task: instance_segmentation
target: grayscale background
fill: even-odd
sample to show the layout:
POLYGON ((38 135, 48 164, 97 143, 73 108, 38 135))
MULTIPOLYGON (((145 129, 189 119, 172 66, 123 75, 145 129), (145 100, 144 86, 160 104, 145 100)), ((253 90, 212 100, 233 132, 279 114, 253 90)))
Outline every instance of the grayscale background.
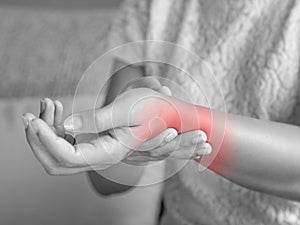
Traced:
POLYGON ((0 154, 0 225, 51 225, 70 224, 74 225, 85 224, 120 224, 124 225, 143 224, 143 215, 140 221, 133 219, 140 210, 145 210, 145 219, 151 215, 146 206, 139 203, 139 199, 151 198, 151 193, 159 191, 159 186, 139 188, 124 195, 111 198, 106 198, 98 196, 89 185, 88 180, 85 174, 63 177, 52 177, 46 174, 33 155, 27 145, 20 117, 24 112, 38 112, 39 100, 44 97, 59 98, 66 106, 66 113, 70 112, 72 98, 76 85, 85 69, 95 58, 101 54, 101 42, 107 33, 110 21, 118 12, 118 6, 122 0, 0 0, 0 127, 1 147, 0 154))

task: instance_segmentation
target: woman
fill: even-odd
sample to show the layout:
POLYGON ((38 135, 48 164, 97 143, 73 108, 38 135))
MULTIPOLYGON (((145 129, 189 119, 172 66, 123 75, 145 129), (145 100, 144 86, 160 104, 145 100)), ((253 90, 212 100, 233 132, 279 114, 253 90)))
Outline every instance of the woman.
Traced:
MULTIPOLYGON (((124 3, 122 12, 114 25, 110 41, 115 44, 148 39, 175 42, 197 53, 210 64, 225 96, 227 111, 232 114, 244 115, 238 123, 242 128, 248 127, 241 136, 250 148, 241 148, 240 153, 253 151, 254 155, 249 154, 245 157, 238 158, 243 165, 235 165, 234 172, 230 175, 217 171, 222 177, 209 170, 199 174, 196 164, 192 161, 176 175, 166 182, 164 194, 166 208, 161 224, 300 224, 300 208, 296 194, 299 189, 299 174, 298 161, 300 152, 297 140, 300 128, 283 123, 297 124, 299 119, 298 106, 299 95, 298 90, 300 36, 300 0, 278 1, 246 1, 216 0, 164 1, 154 0, 152 1, 128 1, 124 3), (251 121, 250 116, 259 119, 251 121), (267 130, 258 128, 268 126, 267 130), (270 120, 282 123, 266 122, 270 120)), ((191 83, 187 83, 181 74, 167 73, 161 66, 145 64, 146 75, 166 74, 165 77, 189 88, 192 93, 200 93, 191 83)), ((221 105, 221 99, 214 95, 215 84, 206 79, 207 94, 213 99, 211 108, 218 109, 221 105)), ((182 63, 184 67, 190 67, 197 71, 197 64, 183 55, 175 55, 182 63)), ((147 49, 147 54, 158 55, 165 53, 155 49, 147 49)), ((202 81, 200 72, 196 80, 202 81)))

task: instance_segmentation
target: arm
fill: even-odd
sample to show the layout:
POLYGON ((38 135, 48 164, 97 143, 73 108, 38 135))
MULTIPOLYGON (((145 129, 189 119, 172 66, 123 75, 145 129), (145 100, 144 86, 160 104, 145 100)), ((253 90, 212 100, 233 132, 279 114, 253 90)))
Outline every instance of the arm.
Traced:
POLYGON ((267 121, 233 115, 229 115, 228 118, 231 126, 228 143, 232 146, 227 151, 232 165, 228 166, 228 162, 222 160, 222 157, 218 157, 212 167, 212 169, 236 183, 254 190, 271 194, 293 200, 300 201, 300 143, 299 138, 300 132, 300 128, 296 126, 286 124, 267 121))
MULTIPOLYGON (((195 106, 176 99, 170 99, 171 105, 169 103, 159 115, 165 122, 167 127, 172 127, 176 128, 178 132, 185 132, 196 129, 200 129, 207 133, 208 141, 212 146, 213 150, 212 154, 203 157, 198 161, 215 172, 235 183, 250 189, 282 197, 293 200, 300 201, 300 141, 299 137, 300 133, 300 127, 277 122, 265 121, 247 117, 229 114, 200 106, 195 106)), ((161 105, 164 103, 156 103, 161 105)))
MULTIPOLYGON (((111 103, 119 94, 124 88, 127 83, 143 76, 143 67, 126 66, 126 64, 120 61, 115 60, 114 65, 114 69, 124 67, 124 68, 120 70, 113 75, 110 80, 110 87, 108 91, 106 99, 105 104, 111 103)), ((128 190, 133 187, 125 185, 116 183, 105 178, 95 171, 92 171, 87 173, 91 182, 91 183, 97 192, 101 194, 106 195, 123 192, 128 190)), ((133 169, 129 170, 127 166, 126 169, 122 164, 118 164, 106 169, 105 173, 110 174, 109 177, 119 176, 124 173, 126 174, 130 174, 130 176, 126 176, 126 179, 131 179, 130 183, 134 184, 138 182, 144 171, 144 167, 136 167, 133 171, 133 169)))
POLYGON ((200 106, 195 106, 176 100, 172 100, 173 107, 168 106, 161 115, 168 127, 175 127, 180 132, 185 132, 196 129, 200 129, 206 132, 209 138, 208 142, 212 145, 213 153, 207 156, 203 156, 199 162, 210 169, 233 182, 250 189, 282 197, 293 200, 300 201, 300 141, 299 137, 300 133, 300 127, 281 123, 260 120, 236 115, 228 114, 200 106), (177 112, 173 111, 175 105, 177 112))
MULTIPOLYGON (((293 200, 300 201, 300 141, 299 136, 300 132, 300 128, 296 126, 275 122, 259 120, 251 118, 229 114, 200 106, 196 106, 182 101, 172 97, 164 96, 147 89, 136 89, 129 92, 125 92, 119 99, 113 108, 109 105, 100 109, 96 113, 97 117, 102 118, 110 113, 117 114, 114 118, 114 126, 119 127, 128 125, 128 121, 124 120, 123 115, 127 113, 134 119, 131 123, 134 134, 133 140, 138 136, 137 140, 145 140, 150 139, 162 130, 172 127, 176 129, 179 133, 193 130, 200 129, 206 132, 213 149, 212 154, 203 157, 198 161, 210 169, 233 182, 253 190, 271 194, 293 200), (122 111, 122 115, 117 116, 119 111, 122 111), (140 99, 146 99, 143 101, 137 101, 140 99), (133 111, 132 109, 133 104, 135 106, 133 111)), ((81 124, 89 124, 89 120, 95 120, 89 116, 92 115, 87 111, 81 113, 81 118, 86 121, 81 124)), ((110 129, 111 123, 108 118, 102 121, 108 122, 99 124, 99 129, 110 129)), ((88 127, 82 126, 78 130, 88 130, 88 127)), ((134 145, 138 146, 140 144, 136 141, 134 145)))
MULTIPOLYGON (((104 179, 96 173, 91 173, 91 179, 97 190, 101 193, 106 194, 122 192, 136 185, 143 171, 139 168, 129 169, 127 164, 119 165, 121 160, 129 160, 133 163, 139 165, 144 162, 162 160, 170 156, 175 158, 184 159, 197 158, 198 156, 211 153, 211 147, 206 142, 206 135, 201 131, 197 130, 178 135, 175 129, 168 129, 164 130, 149 141, 141 142, 140 151, 132 152, 132 148, 127 145, 127 142, 120 141, 116 133, 127 136, 127 134, 133 127, 125 127, 112 129, 99 135, 100 129, 95 133, 91 132, 87 134, 75 132, 77 141, 74 144, 74 138, 67 134, 64 130, 75 131, 67 124, 77 121, 69 118, 65 121, 65 130, 63 125, 63 106, 61 102, 46 98, 41 100, 40 113, 38 119, 33 113, 25 113, 22 118, 24 123, 26 138, 34 154, 47 172, 52 175, 67 175, 96 170, 101 170, 102 176, 107 177, 108 176, 127 186, 115 184, 104 179), (195 152, 195 146, 200 148, 195 152), (171 154, 175 148, 175 154, 171 154), (131 158, 128 158, 129 153, 131 158)), ((157 79, 149 77, 144 79, 135 80, 126 86, 122 93, 131 92, 133 90, 145 90, 164 95, 170 96, 171 92, 169 88, 162 86, 157 79)), ((98 124, 106 124, 113 115, 108 110, 107 114, 95 121, 91 121, 92 126, 98 124)), ((136 76, 134 71, 128 70, 129 80, 136 76)), ((118 113, 123 113, 123 110, 119 110, 118 113)), ((120 93, 116 90, 115 94, 120 93)))

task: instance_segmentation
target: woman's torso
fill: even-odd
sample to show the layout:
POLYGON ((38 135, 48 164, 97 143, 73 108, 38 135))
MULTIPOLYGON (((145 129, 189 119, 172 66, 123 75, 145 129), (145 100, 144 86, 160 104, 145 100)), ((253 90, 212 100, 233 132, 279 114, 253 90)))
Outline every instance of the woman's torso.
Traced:
MULTIPOLYGON (((184 72, 173 69, 169 66, 154 64, 148 65, 146 69, 148 75, 158 75, 174 81, 189 94, 193 103, 203 104, 203 93, 205 93, 211 107, 233 113, 268 120, 293 123, 298 123, 297 111, 300 59, 300 0, 262 0, 244 1, 222 0, 180 0, 176 1, 166 0, 155 0, 151 2, 147 38, 153 40, 162 40, 176 43, 198 54, 209 66, 215 77, 202 68, 205 64, 187 54, 180 54, 176 51, 166 51, 153 47, 147 50, 146 54, 159 59, 165 58, 191 73, 192 77, 200 84, 202 91, 184 72)), ((234 184, 208 170, 199 173, 197 163, 190 161, 180 172, 166 181, 164 196, 166 211, 161 224, 203 224, 207 225, 218 224, 256 225, 261 224, 300 224, 300 204, 249 190, 234 184)), ((175 162, 170 162, 167 167, 171 170, 175 162)))

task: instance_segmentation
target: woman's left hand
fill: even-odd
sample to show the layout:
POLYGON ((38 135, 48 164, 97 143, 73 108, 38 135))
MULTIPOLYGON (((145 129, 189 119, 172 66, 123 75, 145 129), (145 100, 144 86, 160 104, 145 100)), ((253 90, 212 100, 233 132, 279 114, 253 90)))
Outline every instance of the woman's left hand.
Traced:
MULTIPOLYGON (((212 150, 210 144, 206 142, 207 138, 206 134, 200 130, 196 130, 184 133, 178 134, 176 130, 172 128, 168 128, 157 136, 151 139, 146 141, 128 156, 126 160, 131 161, 154 161, 163 160, 169 157, 173 158, 182 159, 195 159, 200 157, 204 155, 210 154, 212 150)), ((160 84, 159 80, 155 77, 145 77, 129 82, 125 88, 122 93, 129 91, 133 91, 137 88, 146 88, 150 91, 154 91, 159 94, 162 94, 166 96, 171 96, 172 94, 171 90, 167 87, 160 84)), ((113 130, 110 130, 109 133, 114 136, 113 130)), ((142 97, 147 90, 146 90, 142 93, 142 97)), ((135 90, 139 93, 141 91, 135 90)))

